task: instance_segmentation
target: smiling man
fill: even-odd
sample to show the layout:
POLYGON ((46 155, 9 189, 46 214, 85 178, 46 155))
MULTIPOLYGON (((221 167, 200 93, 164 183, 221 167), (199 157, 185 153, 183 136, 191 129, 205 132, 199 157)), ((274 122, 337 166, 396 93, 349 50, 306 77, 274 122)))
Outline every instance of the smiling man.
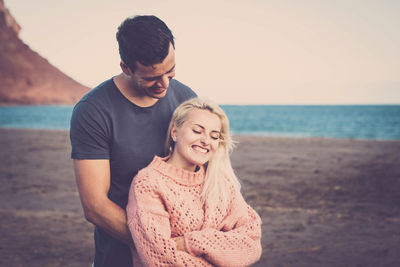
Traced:
POLYGON ((86 219, 95 225, 95 250, 94 267, 117 266, 132 266, 132 258, 129 247, 133 245, 127 226, 125 209, 128 199, 128 192, 132 179, 138 171, 148 165, 155 155, 161 155, 170 119, 175 108, 182 102, 196 96, 191 89, 174 79, 175 71, 175 47, 173 35, 165 23, 154 16, 138 16, 124 20, 118 29, 117 38, 121 60, 120 65, 122 73, 102 83, 83 97, 75 107, 72 115, 70 133, 76 180, 84 212, 86 219))

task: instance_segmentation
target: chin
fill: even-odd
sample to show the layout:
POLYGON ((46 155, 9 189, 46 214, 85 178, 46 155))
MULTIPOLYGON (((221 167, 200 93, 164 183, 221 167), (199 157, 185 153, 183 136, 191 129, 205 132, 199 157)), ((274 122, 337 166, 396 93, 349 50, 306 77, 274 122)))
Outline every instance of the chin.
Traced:
POLYGON ((209 158, 206 159, 192 158, 190 161, 191 164, 198 166, 202 166, 208 162, 209 160, 209 158))
POLYGON ((158 93, 153 93, 149 95, 152 97, 158 99, 160 99, 166 96, 167 92, 167 89, 163 90, 162 92, 158 93))

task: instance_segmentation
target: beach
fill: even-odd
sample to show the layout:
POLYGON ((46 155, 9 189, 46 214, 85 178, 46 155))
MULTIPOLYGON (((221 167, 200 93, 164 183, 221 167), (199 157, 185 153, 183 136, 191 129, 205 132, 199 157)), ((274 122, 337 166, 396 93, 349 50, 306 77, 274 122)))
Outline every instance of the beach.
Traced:
MULTIPOLYGON (((238 144, 232 155, 233 166, 242 183, 242 192, 246 200, 262 217, 262 239, 263 253, 261 259, 253 266, 312 266, 400 266, 400 141, 386 141, 315 138, 296 138, 237 136, 238 144)), ((93 225, 85 220, 76 187, 70 154, 69 133, 64 131, 0 129, 0 177, 1 181, 0 194, 0 266, 91 266, 93 255, 93 225)))

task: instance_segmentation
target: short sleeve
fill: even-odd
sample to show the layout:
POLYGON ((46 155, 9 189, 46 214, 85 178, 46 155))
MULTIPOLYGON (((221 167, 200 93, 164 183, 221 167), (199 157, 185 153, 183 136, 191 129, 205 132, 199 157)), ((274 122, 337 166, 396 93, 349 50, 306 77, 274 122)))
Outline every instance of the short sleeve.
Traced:
POLYGON ((86 101, 81 101, 74 108, 71 119, 70 132, 70 137, 72 149, 71 158, 76 159, 110 159, 110 145, 109 141, 110 132, 109 121, 107 118, 106 114, 93 104, 86 101))

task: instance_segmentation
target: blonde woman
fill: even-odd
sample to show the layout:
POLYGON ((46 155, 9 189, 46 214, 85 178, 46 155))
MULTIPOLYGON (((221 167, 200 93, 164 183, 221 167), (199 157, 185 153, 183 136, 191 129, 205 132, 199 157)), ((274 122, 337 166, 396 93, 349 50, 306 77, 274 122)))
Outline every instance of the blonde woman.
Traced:
POLYGON ((261 224, 260 217, 244 200, 240 192, 240 186, 231 166, 229 155, 232 145, 227 117, 219 106, 209 101, 196 98, 182 103, 174 112, 167 135, 166 146, 168 156, 163 158, 155 156, 150 165, 140 171, 134 179, 131 186, 127 208, 128 225, 135 244, 132 250, 134 266, 247 266, 257 261, 261 254, 261 224))

